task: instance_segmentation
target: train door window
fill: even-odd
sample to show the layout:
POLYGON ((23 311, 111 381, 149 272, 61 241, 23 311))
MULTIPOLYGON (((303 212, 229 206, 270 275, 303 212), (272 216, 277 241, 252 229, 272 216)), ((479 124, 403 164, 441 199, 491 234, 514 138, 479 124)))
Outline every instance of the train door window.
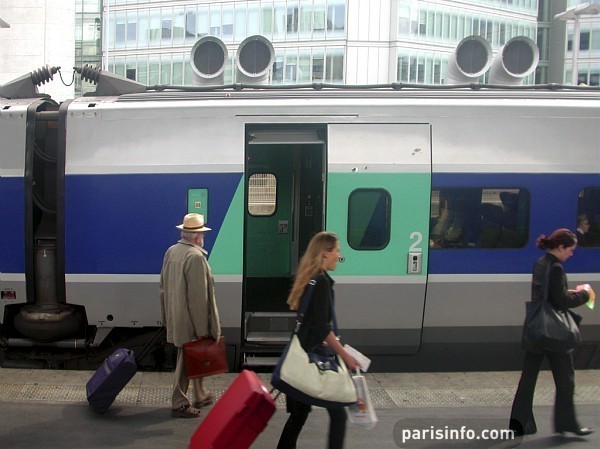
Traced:
POLYGON ((521 248, 527 243, 529 231, 530 196, 528 190, 516 188, 449 188, 432 190, 430 234, 430 247, 435 249, 448 248, 521 248))
POLYGON ((600 187, 586 188, 580 191, 578 197, 578 201, 577 224, 576 223, 577 233, 578 245, 582 247, 600 247, 600 187))
POLYGON ((276 209, 277 189, 277 180, 274 174, 264 173, 258 173, 250 176, 248 183, 248 203, 247 205, 248 213, 253 216, 270 216, 274 214, 276 209))
POLYGON ((388 245, 390 238, 391 216, 391 196, 385 189, 357 189, 351 193, 349 197, 348 214, 348 243, 353 249, 360 250, 379 250, 384 248, 388 245))

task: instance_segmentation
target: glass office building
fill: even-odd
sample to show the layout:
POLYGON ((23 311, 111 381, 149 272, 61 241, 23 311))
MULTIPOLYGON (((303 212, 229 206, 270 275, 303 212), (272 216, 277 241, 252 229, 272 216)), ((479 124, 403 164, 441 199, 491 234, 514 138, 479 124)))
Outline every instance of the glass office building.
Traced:
MULTIPOLYGON (((526 36, 535 41, 537 29, 538 0, 474 0, 468 1, 382 0, 377 2, 365 0, 286 0, 190 1, 108 0, 103 5, 103 68, 147 85, 166 84, 192 84, 189 51, 198 38, 209 35, 219 37, 227 47, 229 60, 226 66, 224 83, 235 81, 234 57, 238 46, 248 36, 259 34, 270 40, 275 50, 275 59, 268 82, 286 84, 320 82, 353 84, 397 82, 439 84, 444 81, 445 66, 457 43, 466 36, 477 34, 488 40, 495 51, 514 36, 526 36)), ((84 2, 97 3, 93 0, 79 0, 84 2)), ((533 75, 526 82, 533 82, 533 75)))
MULTIPOLYGON (((589 14, 580 16, 579 52, 577 59, 577 83, 595 86, 600 85, 600 15, 593 15, 589 14)), ((574 21, 567 21, 567 48, 565 60, 565 71, 564 76, 566 82, 570 82, 572 78, 574 63, 573 40, 574 42, 574 21)), ((574 7, 582 3, 582 0, 568 0, 568 8, 574 7)), ((598 4, 599 1, 588 2, 598 4)))
POLYGON ((315 81, 338 83, 344 83, 344 60, 346 37, 346 0, 258 1, 175 1, 167 2, 111 0, 105 5, 104 68, 148 85, 165 84, 191 84, 192 76, 189 60, 191 48, 199 38, 209 35, 222 39, 228 50, 228 60, 225 71, 224 83, 233 83, 235 68, 233 62, 237 48, 241 42, 249 36, 259 34, 270 40, 275 48, 275 59, 270 76, 271 83, 302 83, 315 81))
POLYGON ((443 83, 447 62, 457 43, 467 36, 478 35, 486 39, 495 52, 512 38, 518 36, 524 36, 536 41, 537 1, 500 1, 496 0, 464 2, 438 2, 399 0, 397 39, 393 44, 397 47, 397 64, 396 79, 401 82, 435 84, 443 83))
MULTIPOLYGON (((75 67, 81 67, 87 65, 95 67, 101 67, 102 59, 102 18, 103 0, 76 0, 75 5, 75 67)), ((80 77, 76 76, 74 80, 76 96, 88 91, 92 91, 96 88, 88 83, 83 83, 80 77)))

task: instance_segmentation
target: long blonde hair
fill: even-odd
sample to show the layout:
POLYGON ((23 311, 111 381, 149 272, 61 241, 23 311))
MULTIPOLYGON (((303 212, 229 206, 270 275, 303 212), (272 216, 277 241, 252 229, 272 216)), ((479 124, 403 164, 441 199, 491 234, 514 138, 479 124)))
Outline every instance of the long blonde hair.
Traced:
POLYGON ((333 251, 338 243, 338 239, 337 235, 331 232, 323 231, 314 235, 309 243, 305 253, 302 257, 300 261, 297 274, 292 288, 287 300, 287 304, 289 305, 291 310, 297 310, 300 305, 301 298, 306 286, 310 280, 322 270, 323 258, 323 253, 333 251))

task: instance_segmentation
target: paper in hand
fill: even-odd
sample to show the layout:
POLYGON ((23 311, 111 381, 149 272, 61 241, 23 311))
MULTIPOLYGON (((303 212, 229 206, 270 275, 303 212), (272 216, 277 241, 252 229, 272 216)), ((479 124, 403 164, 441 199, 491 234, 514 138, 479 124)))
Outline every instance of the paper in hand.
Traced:
POLYGON ((349 345, 345 343, 344 348, 347 353, 357 360, 361 367, 361 371, 367 372, 369 367, 371 363, 371 360, 363 354, 349 345))
POLYGON ((587 307, 591 310, 594 310, 595 305, 595 301, 596 297, 594 290, 587 284, 585 285, 589 287, 588 291, 589 297, 589 298, 587 302, 585 303, 587 307))

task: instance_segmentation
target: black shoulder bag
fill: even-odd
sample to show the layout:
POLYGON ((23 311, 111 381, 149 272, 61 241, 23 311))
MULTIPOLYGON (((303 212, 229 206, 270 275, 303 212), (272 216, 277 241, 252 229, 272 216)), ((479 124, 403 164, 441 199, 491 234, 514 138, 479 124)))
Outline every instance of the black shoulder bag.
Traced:
POLYGON ((581 343, 581 337, 578 325, 570 311, 557 310, 548 300, 549 278, 552 263, 548 263, 542 287, 542 296, 540 300, 526 302, 526 316, 523 329, 522 341, 525 348, 531 352, 547 351, 559 353, 566 353, 572 350, 581 343))

